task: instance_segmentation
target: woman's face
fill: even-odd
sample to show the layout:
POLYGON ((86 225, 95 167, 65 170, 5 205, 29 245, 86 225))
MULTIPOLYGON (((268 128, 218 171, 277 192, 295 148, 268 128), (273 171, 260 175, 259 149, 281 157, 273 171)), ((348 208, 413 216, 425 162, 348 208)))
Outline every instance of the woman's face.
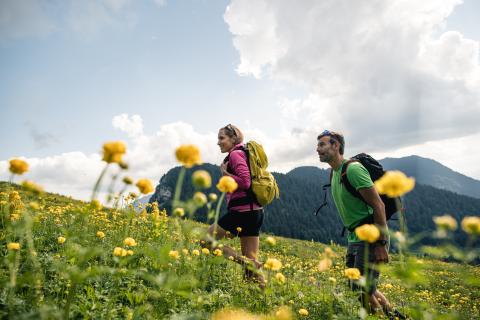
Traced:
POLYGON ((235 142, 233 137, 230 137, 225 134, 225 130, 221 129, 218 134, 218 143, 217 143, 220 148, 221 152, 224 153, 228 152, 235 146, 235 142))

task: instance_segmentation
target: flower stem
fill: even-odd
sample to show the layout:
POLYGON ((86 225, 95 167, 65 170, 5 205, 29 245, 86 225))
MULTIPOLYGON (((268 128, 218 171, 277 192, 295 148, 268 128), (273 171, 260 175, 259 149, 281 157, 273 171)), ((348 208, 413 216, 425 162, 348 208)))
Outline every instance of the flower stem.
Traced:
POLYGON ((96 200, 96 195, 100 185, 101 181, 103 178, 107 170, 109 164, 107 163, 96 182, 92 193, 91 200, 92 202, 95 198, 96 200))
POLYGON ((182 167, 180 170, 176 185, 173 203, 172 204, 172 209, 174 210, 178 205, 181 193, 183 181, 186 171, 185 167, 182 167))
POLYGON ((214 238, 216 238, 217 229, 217 225, 219 216, 220 210, 223 200, 225 196, 225 192, 223 192, 220 197, 219 201, 218 201, 215 213, 214 228, 214 238))

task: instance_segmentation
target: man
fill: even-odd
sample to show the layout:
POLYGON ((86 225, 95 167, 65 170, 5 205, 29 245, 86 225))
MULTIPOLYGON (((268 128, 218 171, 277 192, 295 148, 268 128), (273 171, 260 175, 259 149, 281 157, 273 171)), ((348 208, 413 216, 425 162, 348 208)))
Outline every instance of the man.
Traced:
MULTIPOLYGON (((350 268, 358 268, 363 276, 366 266, 368 271, 366 291, 361 294, 361 300, 365 307, 369 306, 373 311, 382 310, 386 313, 401 318, 405 318, 396 310, 391 310, 390 303, 376 287, 380 272, 375 268, 375 264, 388 262, 388 230, 384 204, 375 188, 370 176, 365 167, 360 162, 353 162, 348 165, 346 173, 349 183, 362 195, 363 201, 351 194, 341 182, 342 167, 346 164, 347 160, 343 157, 345 142, 342 134, 325 130, 317 138, 317 152, 321 161, 329 164, 332 169, 331 190, 334 201, 345 228, 351 231, 370 215, 373 215, 374 222, 381 231, 380 239, 375 243, 368 245, 368 262, 365 261, 365 253, 366 245, 356 236, 355 232, 348 232, 348 245, 346 259, 346 265, 350 268), (368 297, 366 302, 364 296, 368 297)), ((361 288, 351 282, 352 289, 357 290, 361 288)))

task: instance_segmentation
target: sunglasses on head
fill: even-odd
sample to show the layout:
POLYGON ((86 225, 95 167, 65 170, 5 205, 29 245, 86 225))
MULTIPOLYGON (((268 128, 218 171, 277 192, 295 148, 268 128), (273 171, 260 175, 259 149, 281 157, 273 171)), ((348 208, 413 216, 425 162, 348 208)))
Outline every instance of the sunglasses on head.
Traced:
POLYGON ((229 124, 224 128, 231 132, 234 136, 237 136, 236 132, 232 125, 230 124, 229 124))

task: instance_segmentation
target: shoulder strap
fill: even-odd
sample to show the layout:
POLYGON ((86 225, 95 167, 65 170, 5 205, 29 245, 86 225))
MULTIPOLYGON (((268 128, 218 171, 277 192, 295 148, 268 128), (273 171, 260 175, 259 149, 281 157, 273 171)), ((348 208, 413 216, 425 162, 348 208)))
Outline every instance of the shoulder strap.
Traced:
POLYGON ((359 162, 358 160, 350 159, 343 165, 341 173, 341 183, 343 183, 346 189, 354 196, 364 201, 364 200, 360 193, 353 187, 348 179, 347 173, 347 169, 349 164, 355 162, 359 162))

